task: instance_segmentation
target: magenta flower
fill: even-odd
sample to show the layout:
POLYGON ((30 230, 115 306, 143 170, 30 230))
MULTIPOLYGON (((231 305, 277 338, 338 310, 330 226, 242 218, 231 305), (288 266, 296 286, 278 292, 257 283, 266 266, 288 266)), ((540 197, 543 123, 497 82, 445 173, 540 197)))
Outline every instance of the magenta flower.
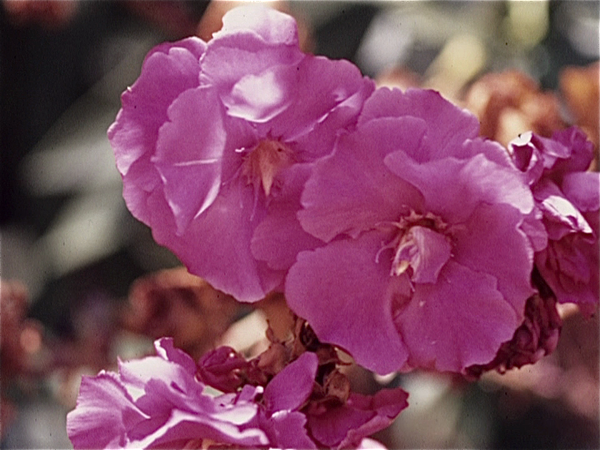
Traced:
POLYGON ((515 165, 522 171, 533 192, 536 208, 541 213, 548 236, 548 245, 535 253, 535 264, 544 280, 550 287, 560 303, 570 302, 576 303, 587 313, 593 312, 598 302, 599 290, 599 270, 598 215, 600 207, 600 175, 596 172, 586 172, 593 158, 593 145, 577 127, 555 132, 551 140, 528 132, 509 144, 509 149, 515 165))
MULTIPOLYGON (((281 448, 360 448, 361 444, 366 445, 366 437, 389 426, 395 417, 407 406, 407 393, 400 389, 381 390, 373 396, 366 396, 350 392, 344 401, 323 393, 323 387, 318 385, 316 380, 319 361, 316 353, 304 352, 294 361, 284 367, 266 386, 262 400, 260 426, 269 436, 271 444, 281 448)), ((235 391, 243 385, 243 380, 259 380, 258 360, 246 361, 231 349, 226 347, 221 347, 205 355, 199 363, 200 378, 212 387, 235 391)), ((334 372, 333 376, 345 379, 341 374, 334 372)))
POLYGON ((156 241, 172 250, 191 272, 204 278, 215 287, 243 301, 256 301, 281 284, 299 249, 314 248, 320 242, 301 228, 296 218, 301 191, 315 160, 331 152, 335 138, 341 130, 353 126, 365 100, 375 88, 372 81, 362 77, 358 69, 347 61, 335 61, 304 54, 299 50, 296 24, 290 16, 263 7, 249 6, 234 9, 223 17, 223 27, 208 44, 193 38, 157 47, 146 57, 139 80, 122 96, 122 108, 108 133, 124 183, 124 198, 133 215, 151 227, 156 241))
MULTIPOLYGON (((208 395, 206 386, 196 376, 198 367, 188 355, 173 347, 171 339, 164 338, 155 342, 157 356, 129 362, 119 362, 119 374, 103 372, 93 378, 83 378, 76 409, 67 416, 67 431, 75 448, 201 448, 231 446, 238 448, 345 448, 362 445, 365 437, 388 426, 406 405, 407 394, 400 389, 384 390, 372 397, 351 393, 345 404, 322 401, 316 404, 312 399, 319 362, 316 353, 303 353, 271 379, 265 386, 241 385, 234 392, 218 395, 208 395)), ((238 370, 241 365, 222 358, 223 351, 216 349, 217 358, 222 360, 221 372, 238 370)))
POLYGON ((246 386, 239 393, 216 396, 207 395, 204 385, 195 379, 196 365, 188 355, 173 347, 171 339, 162 339, 155 342, 156 356, 128 362, 119 362, 119 374, 103 372, 93 378, 83 377, 76 409, 67 415, 67 431, 74 448, 182 448, 190 442, 214 441, 239 446, 265 446, 269 442, 266 434, 255 425, 258 418, 258 407, 254 400, 262 392, 261 388, 246 386))
POLYGON ((528 228, 539 229, 530 216, 534 203, 530 191, 500 145, 478 138, 478 121, 473 115, 457 108, 432 91, 410 90, 405 93, 380 89, 367 100, 355 131, 340 137, 332 155, 317 162, 302 196, 303 210, 298 213, 304 230, 329 243, 323 247, 300 253, 286 280, 285 294, 291 308, 310 323, 321 340, 338 345, 350 352, 359 364, 382 374, 417 367, 459 372, 472 365, 491 362, 503 342, 509 341, 523 320, 525 302, 534 292, 530 280, 533 259, 532 238, 524 230, 528 228))

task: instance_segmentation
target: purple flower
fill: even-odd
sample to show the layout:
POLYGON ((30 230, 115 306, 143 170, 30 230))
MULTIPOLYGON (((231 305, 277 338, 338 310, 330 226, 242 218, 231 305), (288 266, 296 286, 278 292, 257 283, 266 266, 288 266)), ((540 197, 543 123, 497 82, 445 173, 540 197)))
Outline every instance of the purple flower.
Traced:
POLYGON ((205 391, 205 385, 195 379, 196 365, 188 355, 173 347, 171 339, 162 339, 155 342, 156 356, 128 362, 119 362, 119 374, 103 372, 93 378, 83 377, 76 409, 67 415, 67 431, 74 448, 182 448, 191 441, 212 441, 239 446, 265 446, 269 442, 265 433, 256 426, 259 412, 255 399, 263 389, 247 385, 239 393, 210 396, 205 391))
POLYGON ((215 287, 243 301, 256 301, 281 284, 298 251, 315 247, 320 241, 302 230, 296 218, 301 190, 315 160, 331 152, 335 138, 340 131, 354 125, 365 99, 375 89, 372 81, 362 77, 358 69, 347 61, 334 61, 302 53, 299 49, 296 24, 290 16, 263 7, 250 6, 233 9, 223 17, 223 29, 207 44, 195 37, 157 47, 146 57, 139 80, 122 96, 122 108, 108 133, 124 183, 124 197, 133 215, 151 227, 156 241, 174 251, 191 272, 204 278, 215 287))
MULTIPOLYGON (((314 393, 321 390, 315 384, 319 362, 316 353, 305 352, 276 375, 266 386, 263 398, 264 407, 261 411, 260 425, 270 438, 271 444, 283 448, 355 448, 361 445, 364 438, 389 426, 393 420, 407 405, 407 394, 401 389, 383 390, 371 397, 350 392, 344 404, 337 398, 319 396, 314 393)), ((232 367, 231 362, 236 358, 232 356, 220 367, 232 367)), ((336 372, 334 376, 345 378, 336 372)))
MULTIPOLYGON (((157 356, 129 362, 119 362, 119 374, 102 372, 96 377, 83 379, 76 409, 67 416, 67 429, 74 448, 193 448, 204 448, 211 445, 241 448, 344 448, 360 446, 367 436, 388 426, 406 405, 407 394, 400 389, 384 390, 372 397, 352 393, 344 404, 325 398, 314 402, 317 371, 319 363, 316 353, 305 352, 274 376, 264 387, 245 384, 232 392, 220 395, 208 395, 206 386, 195 375, 202 365, 197 366, 188 355, 173 347, 171 339, 164 338, 155 342, 157 356)), ((215 349, 210 366, 222 374, 240 369, 239 361, 232 365, 231 348, 215 349)))
POLYGON ((561 131, 555 132, 551 139, 527 132, 509 144, 509 149, 514 163, 524 174, 524 178, 532 188, 537 213, 543 216, 543 224, 548 234, 548 245, 536 250, 535 263, 541 275, 552 290, 560 303, 570 302, 576 303, 587 313, 593 312, 598 302, 599 290, 599 269, 598 214, 600 207, 600 175, 596 172, 585 172, 593 159, 593 145, 579 128, 574 127, 561 131))
POLYGON ((329 243, 323 247, 300 253, 286 280, 285 293, 291 308, 310 323, 321 340, 338 345, 350 352, 359 364, 382 374, 419 367, 459 372, 472 365, 491 362, 503 342, 510 340, 523 319, 525 302, 534 292, 530 280, 533 252, 526 225, 539 230, 533 218, 526 219, 534 208, 531 192, 499 144, 478 138, 478 121, 474 116, 455 107, 433 91, 409 90, 405 93, 380 89, 367 100, 355 131, 340 137, 332 155, 317 162, 302 196, 303 210, 298 213, 304 230, 329 243))

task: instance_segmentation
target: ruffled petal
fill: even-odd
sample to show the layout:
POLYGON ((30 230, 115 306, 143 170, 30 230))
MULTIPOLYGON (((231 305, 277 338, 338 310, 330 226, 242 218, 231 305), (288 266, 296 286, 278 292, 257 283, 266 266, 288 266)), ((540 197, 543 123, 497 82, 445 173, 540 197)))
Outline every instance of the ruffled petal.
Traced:
POLYGON ((477 138, 479 131, 479 121, 474 115, 466 110, 462 110, 446 100, 437 92, 430 90, 408 89, 405 93, 397 89, 379 88, 368 100, 359 119, 359 126, 377 118, 388 117, 413 117, 423 119, 428 125, 423 147, 418 148, 418 152, 408 154, 419 162, 454 156, 455 151, 460 148, 465 140, 477 138))
POLYGON ((270 416, 269 418, 262 421, 262 426, 269 436, 273 447, 284 449, 316 449, 317 447, 311 438, 309 438, 306 427, 307 419, 303 413, 292 411, 281 411, 270 416))
POLYGON ((491 204, 505 203, 519 209, 522 213, 527 214, 533 209, 533 198, 529 189, 523 182, 518 172, 512 169, 499 166, 480 154, 468 160, 460 160, 453 158, 442 159, 424 163, 419 163, 402 151, 389 154, 384 160, 386 166, 399 177, 416 187, 425 197, 427 210, 438 214, 449 222, 460 223, 466 219, 477 205, 483 202, 491 204))
MULTIPOLYGON (((593 231, 580 211, 568 200, 560 189, 552 182, 548 180, 542 180, 533 188, 534 196, 539 208, 542 212, 544 217, 544 222, 550 239, 554 240, 558 240, 571 233, 582 233, 592 235, 593 231)), ((574 195, 581 195, 586 196, 582 192, 574 195)))
POLYGON ((122 448, 127 445, 128 439, 127 434, 129 429, 147 418, 136 406, 124 387, 114 374, 102 372, 95 378, 86 377, 82 378, 76 409, 67 414, 67 433, 75 449, 100 448, 122 448))
POLYGON ((115 153, 117 167, 124 180, 124 194, 128 207, 136 218, 148 223, 152 213, 146 202, 149 195, 160 186, 160 178, 150 160, 154 153, 159 128, 167 119, 167 109, 174 99, 185 90, 198 86, 199 60, 207 45, 198 38, 190 38, 173 44, 162 44, 151 51, 146 58, 139 79, 121 96, 122 106, 115 122, 108 130, 108 136, 115 153))
MULTIPOLYGON (((267 445, 269 441, 265 434, 262 430, 253 427, 246 429, 227 420, 219 420, 219 418, 177 410, 173 410, 165 423, 155 431, 141 439, 133 441, 126 448, 136 449, 143 448, 181 448, 190 441, 199 440, 204 440, 226 444, 253 448, 267 445)), ((257 410, 255 405, 241 406, 235 405, 235 414, 239 416, 240 421, 248 421, 255 417, 257 410)))
POLYGON ((358 68, 347 61, 341 60, 335 61, 322 57, 307 55, 298 66, 293 68, 294 82, 287 90, 292 106, 264 126, 265 132, 269 131, 276 136, 282 136, 285 140, 295 142, 302 149, 299 155, 302 161, 313 161, 317 158, 328 155, 332 151, 334 140, 341 131, 354 124, 365 100, 374 91, 374 82, 362 76, 358 68))
POLYGON ((245 29, 232 33, 223 35, 211 40, 201 61, 200 83, 213 86, 225 97, 229 96, 234 85, 243 78, 249 75, 257 75, 272 67, 282 65, 295 66, 305 57, 297 46, 285 44, 277 45, 267 42, 251 29, 245 29))
POLYGON ((321 443, 332 448, 359 448, 365 437, 373 434, 389 426, 399 413, 408 406, 407 400, 408 394, 398 387, 397 389, 384 389, 378 392, 373 396, 368 396, 352 393, 346 404, 340 407, 331 409, 320 415, 309 416, 309 425, 312 435, 321 443))
POLYGON ((304 208, 298 215, 302 227, 311 234, 325 241, 329 241, 339 234, 346 233, 353 237, 357 237, 361 231, 370 229, 380 221, 397 221, 402 213, 408 213, 410 209, 419 207, 422 201, 418 192, 411 186, 390 172, 383 162, 385 155, 400 148, 413 148, 419 146, 424 132, 424 124, 421 120, 412 118, 380 119, 364 125, 354 133, 341 137, 332 156, 316 162, 313 174, 307 183, 301 200, 304 208), (403 211, 397 205, 405 205, 403 211))
POLYGON ((472 270, 450 260, 444 267, 435 285, 425 284, 417 284, 412 298, 397 311, 394 320, 409 350, 408 367, 430 368, 435 370, 459 372, 471 365, 485 363, 493 359, 502 343, 510 340, 521 319, 510 304, 505 300, 497 288, 497 281, 490 275, 472 270))

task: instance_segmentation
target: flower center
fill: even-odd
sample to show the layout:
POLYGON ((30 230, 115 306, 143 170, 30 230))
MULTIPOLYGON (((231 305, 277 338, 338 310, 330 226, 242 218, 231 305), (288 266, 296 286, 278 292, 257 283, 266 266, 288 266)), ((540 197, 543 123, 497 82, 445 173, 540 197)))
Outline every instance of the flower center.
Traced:
POLYGON ((262 187, 266 196, 269 196, 277 175, 284 169, 288 168, 295 162, 292 150, 280 141, 271 139, 267 139, 262 141, 252 150, 246 155, 242 168, 242 174, 247 178, 248 182, 257 188, 262 187))
POLYGON ((440 218, 429 213, 425 215, 418 214, 413 211, 408 217, 403 217, 399 222, 392 224, 399 230, 396 236, 385 248, 392 248, 394 253, 390 275, 399 276, 407 271, 411 281, 419 283, 435 283, 441 270, 451 256, 452 246, 447 233, 447 226, 440 218))

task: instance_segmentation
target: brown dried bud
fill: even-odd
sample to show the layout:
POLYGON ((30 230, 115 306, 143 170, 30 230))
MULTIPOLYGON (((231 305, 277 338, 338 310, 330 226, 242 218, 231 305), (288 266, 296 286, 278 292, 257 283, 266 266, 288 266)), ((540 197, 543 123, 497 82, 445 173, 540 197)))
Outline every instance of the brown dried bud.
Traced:
POLYGON ((129 296, 129 307, 123 316, 123 325, 128 330, 149 336, 153 339, 165 336, 173 337, 175 346, 184 350, 196 359, 213 347, 218 339, 227 329, 232 322, 240 307, 234 298, 214 289, 204 280, 188 273, 185 268, 177 268, 158 272, 137 280, 132 286, 129 296))
POLYGON ((327 375, 324 382, 324 390, 327 397, 338 399, 341 404, 345 404, 349 397, 350 393, 350 383, 346 375, 342 374, 339 370, 336 369, 327 375))
POLYGON ((25 364, 25 354, 21 345, 20 338, 23 325, 27 312, 27 300, 28 296, 27 289, 20 282, 14 281, 0 281, 0 286, 1 308, 0 312, 1 330, 1 348, 0 346, 2 364, 0 365, 0 369, 2 378, 5 382, 12 378, 24 370, 25 364))
POLYGON ((561 71, 560 76, 560 90, 563 97, 572 116, 573 123, 583 129, 595 146, 596 153, 595 158, 595 167, 597 167, 598 154, 600 114, 599 110, 600 92, 600 63, 597 62, 586 67, 568 67, 561 71))
POLYGON ((464 106, 478 116, 481 124, 480 133, 505 145, 523 132, 532 131, 540 135, 550 137, 555 130, 565 128, 560 115, 558 99, 552 93, 542 92, 535 81, 523 73, 516 71, 488 74, 482 77, 471 86, 465 97, 464 106))

